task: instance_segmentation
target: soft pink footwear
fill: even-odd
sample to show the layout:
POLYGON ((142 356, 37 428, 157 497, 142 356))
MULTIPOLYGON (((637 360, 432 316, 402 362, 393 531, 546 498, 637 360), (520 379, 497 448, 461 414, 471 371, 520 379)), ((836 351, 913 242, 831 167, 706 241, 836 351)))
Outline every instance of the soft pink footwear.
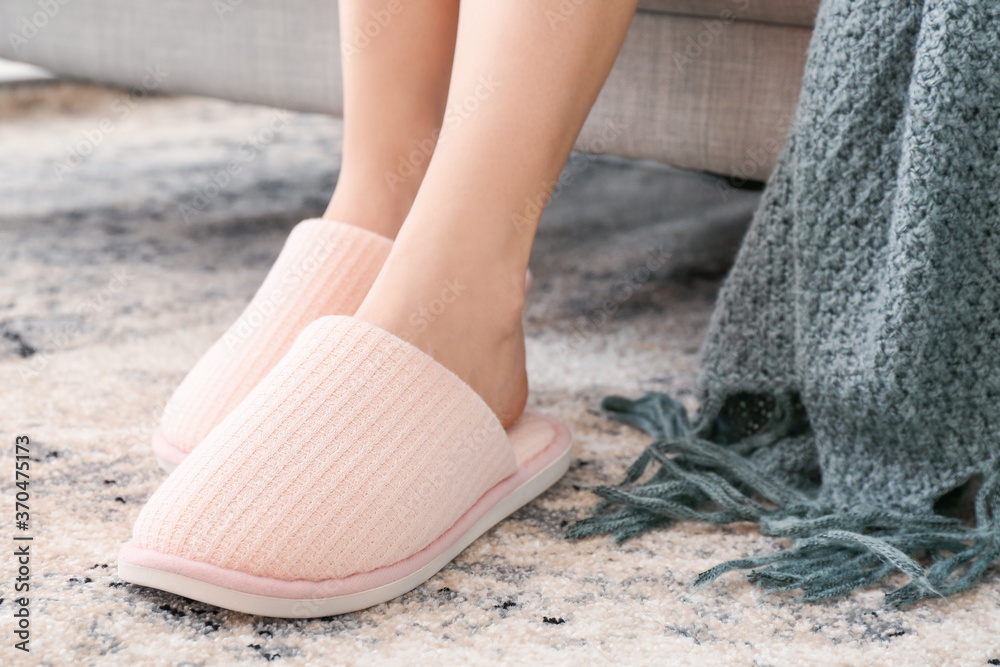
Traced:
POLYGON ((563 424, 530 411, 506 431, 474 390, 424 352, 379 328, 349 317, 325 317, 310 325, 274 369, 156 491, 137 519, 132 540, 121 549, 118 571, 122 579, 246 613, 280 617, 319 617, 359 610, 399 596, 427 580, 485 531, 543 492, 566 472, 570 457, 570 436, 563 424))
POLYGON ((171 471, 236 406, 285 354, 301 330, 320 317, 330 315, 353 315, 369 291, 393 245, 389 239, 363 229, 327 220, 313 219, 299 223, 292 231, 275 263, 251 302, 240 317, 198 362, 181 383, 167 404, 160 426, 153 438, 153 450, 162 467, 171 471))

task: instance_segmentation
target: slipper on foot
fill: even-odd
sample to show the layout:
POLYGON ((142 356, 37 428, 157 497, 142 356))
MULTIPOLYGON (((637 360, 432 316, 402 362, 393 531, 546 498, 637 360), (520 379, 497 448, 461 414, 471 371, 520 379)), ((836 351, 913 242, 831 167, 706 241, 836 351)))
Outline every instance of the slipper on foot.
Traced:
POLYGON ((349 225, 321 219, 311 219, 299 223, 290 234, 278 258, 254 297, 240 317, 198 362, 175 391, 165 408, 160 426, 153 438, 153 449, 161 466, 169 471, 178 465, 232 409, 236 407, 285 354, 301 331, 319 317, 333 315, 353 315, 369 291, 392 247, 392 241, 375 233, 349 225))
POLYGON ((139 515, 132 537, 119 554, 120 578, 233 610, 265 616, 300 618, 327 616, 359 610, 399 596, 430 578, 481 534, 553 485, 568 469, 571 443, 567 429, 554 419, 529 411, 506 431, 479 395, 456 375, 422 351, 382 329, 350 317, 322 317, 304 330, 284 358, 158 489, 139 515))

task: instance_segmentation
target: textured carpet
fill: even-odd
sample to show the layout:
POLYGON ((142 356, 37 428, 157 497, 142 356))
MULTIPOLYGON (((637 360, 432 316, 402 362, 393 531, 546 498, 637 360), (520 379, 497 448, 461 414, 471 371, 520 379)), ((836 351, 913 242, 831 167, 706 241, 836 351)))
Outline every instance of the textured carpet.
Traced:
MULTIPOLYGON (((189 98, 130 99, 124 93, 63 84, 0 88, 0 430, 4 509, 13 513, 13 440, 20 433, 32 439, 32 654, 13 651, 12 556, 0 556, 0 664, 199 665, 273 661, 294 664, 486 664, 749 664, 983 665, 1000 658, 1000 583, 995 573, 977 591, 903 612, 880 608, 878 589, 825 605, 801 605, 789 596, 764 596, 737 575, 700 590, 689 585, 697 573, 725 559, 771 551, 778 543, 748 527, 676 526, 618 546, 602 538, 576 543, 562 538, 563 529, 595 502, 584 485, 615 481, 645 443, 645 437, 604 419, 596 408, 602 395, 660 390, 690 400, 701 341, 717 288, 757 196, 726 189, 710 178, 649 166, 575 157, 541 229, 532 265, 537 281, 526 316, 533 404, 567 422, 574 434, 575 462, 563 482, 482 538, 429 582, 397 600, 360 613, 320 620, 286 621, 244 616, 120 582, 115 575, 115 556, 143 502, 163 478, 148 447, 161 407, 189 367, 238 313, 255 289, 295 221, 320 212, 337 176, 341 124, 331 119, 189 98), (230 163, 240 168, 227 180, 218 176, 230 163)), ((2 536, 14 535, 13 516, 7 515, 2 536)))

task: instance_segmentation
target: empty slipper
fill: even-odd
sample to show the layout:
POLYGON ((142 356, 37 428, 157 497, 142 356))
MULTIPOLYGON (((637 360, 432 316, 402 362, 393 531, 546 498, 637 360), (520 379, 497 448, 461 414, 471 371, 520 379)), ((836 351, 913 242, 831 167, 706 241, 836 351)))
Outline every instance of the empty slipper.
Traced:
POLYGON ((122 579, 237 611, 266 616, 297 618, 329 616, 358 610, 395 598, 426 581, 484 532, 550 487, 568 470, 571 438, 564 425, 531 410, 505 431, 489 407, 470 386, 424 352, 380 328, 349 317, 323 317, 305 329, 282 360, 156 491, 138 517, 131 540, 120 551, 118 567, 122 579))
POLYGON ((375 233, 350 225, 319 219, 300 222, 290 234, 278 258, 251 302, 237 320, 197 363, 185 378, 166 405, 160 426, 153 437, 153 450, 161 466, 169 471, 178 465, 232 409, 236 407, 284 355, 304 328, 321 316, 354 314, 371 287, 392 247, 392 241, 375 233))

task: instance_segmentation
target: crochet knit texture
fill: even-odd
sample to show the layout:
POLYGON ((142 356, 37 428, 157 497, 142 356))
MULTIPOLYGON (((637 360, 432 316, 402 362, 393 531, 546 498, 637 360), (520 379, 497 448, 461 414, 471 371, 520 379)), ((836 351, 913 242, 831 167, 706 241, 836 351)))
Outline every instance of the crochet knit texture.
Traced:
POLYGON ((836 597, 904 572, 910 581, 887 595, 886 602, 900 605, 931 596, 954 594, 973 586, 1000 554, 1000 187, 1000 3, 962 0, 826 0, 819 10, 797 114, 779 163, 720 297, 703 351, 699 414, 690 427, 680 404, 655 393, 637 401, 611 397, 604 404, 619 419, 647 430, 656 438, 629 471, 622 486, 596 490, 604 499, 598 515, 573 527, 575 537, 610 532, 620 540, 674 520, 757 521, 765 534, 795 538, 788 550, 720 565, 698 578, 701 583, 732 569, 749 568, 749 578, 770 591, 801 590, 806 600, 836 597), (960 490, 977 488, 974 525, 946 507, 960 490))

